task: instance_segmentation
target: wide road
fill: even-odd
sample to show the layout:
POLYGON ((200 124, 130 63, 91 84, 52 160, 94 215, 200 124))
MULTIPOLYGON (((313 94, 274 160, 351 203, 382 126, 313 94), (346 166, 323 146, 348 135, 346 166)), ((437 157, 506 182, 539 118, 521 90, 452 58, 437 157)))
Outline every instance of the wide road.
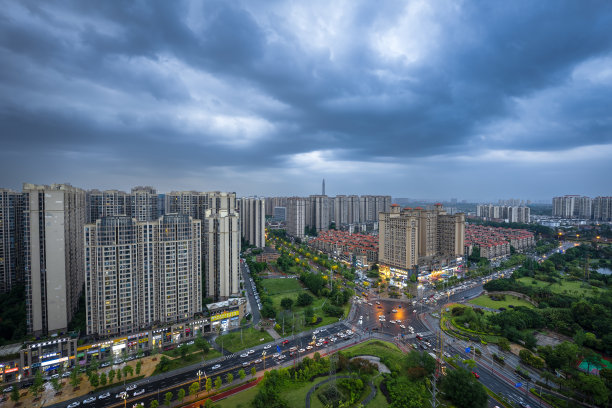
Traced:
POLYGON ((250 307, 252 316, 252 321, 253 325, 258 324, 261 318, 260 310, 259 310, 257 301, 254 295, 254 285, 251 281, 250 271, 246 263, 242 257, 240 263, 241 270, 243 278, 243 282, 244 287, 250 307))
MULTIPOLYGON (((238 353, 225 356, 219 359, 177 370, 138 381, 134 390, 130 390, 127 406, 131 407, 142 402, 148 408, 153 400, 158 400, 163 405, 165 392, 173 392, 173 400, 177 399, 178 390, 184 388, 187 395, 190 384, 198 381, 198 369, 213 380, 220 375, 225 385, 227 374, 232 373, 235 379, 239 379, 239 370, 244 369, 249 376, 251 368, 255 367, 258 372, 266 368, 290 365, 305 355, 318 351, 326 353, 354 342, 361 335, 353 335, 343 338, 339 337, 337 333, 344 332, 351 327, 345 323, 341 322, 326 327, 303 333, 299 335, 252 348, 253 352, 244 358, 238 353), (318 332, 315 336, 322 341, 326 339, 329 343, 309 350, 305 350, 312 340, 313 332, 318 332), (290 356, 289 349, 294 346, 305 351, 290 356), (278 345, 284 358, 280 360, 272 355, 277 352, 278 345), (265 362, 262 356, 262 351, 266 351, 265 362), (143 394, 134 396, 135 392, 143 394), (221 366, 213 369, 216 364, 221 366), (336 340, 330 341, 333 336, 336 340), (286 345, 281 343, 286 340, 286 345)), ((81 407, 91 408, 114 407, 123 407, 123 400, 115 396, 126 389, 122 387, 113 387, 112 389, 94 393, 75 399, 52 405, 50 407, 66 407, 74 401, 79 401, 81 407), (106 392, 110 392, 110 397, 103 399, 98 399, 106 392), (84 403, 85 399, 95 397, 95 401, 84 403)), ((201 378, 202 389, 204 389, 204 374, 201 378)), ((245 350, 240 353, 245 353, 250 350, 245 350)))

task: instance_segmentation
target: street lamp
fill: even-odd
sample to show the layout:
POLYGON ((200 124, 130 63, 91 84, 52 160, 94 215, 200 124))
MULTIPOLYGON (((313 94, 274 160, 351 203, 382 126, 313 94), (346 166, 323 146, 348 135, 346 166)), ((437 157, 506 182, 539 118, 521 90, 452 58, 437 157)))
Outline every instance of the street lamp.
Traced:
POLYGON ((126 408, 127 399, 128 395, 127 391, 123 391, 120 395, 121 397, 124 401, 124 408, 126 408))
POLYGON ((198 385, 202 386, 201 385, 200 383, 201 379, 201 376, 204 375, 206 379, 206 375, 205 371, 201 370, 198 370, 196 374, 198 375, 198 385))
POLYGON ((265 370, 265 363, 266 357, 265 357, 267 353, 265 350, 262 352, 263 366, 264 372, 265 370))

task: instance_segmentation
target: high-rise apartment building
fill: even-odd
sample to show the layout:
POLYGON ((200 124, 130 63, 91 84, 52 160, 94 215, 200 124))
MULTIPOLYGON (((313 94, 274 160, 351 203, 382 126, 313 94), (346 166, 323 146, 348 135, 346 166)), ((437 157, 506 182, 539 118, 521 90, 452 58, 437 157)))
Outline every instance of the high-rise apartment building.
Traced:
POLYGON ((202 310, 201 291, 201 222, 186 215, 167 214, 154 221, 139 222, 129 216, 117 216, 105 217, 85 226, 85 257, 87 321, 87 333, 101 335, 128 333, 159 323, 174 322, 189 319, 202 310))
POLYGON ((306 211, 307 209, 306 220, 307 226, 316 229, 317 232, 322 231, 328 231, 330 222, 329 219, 329 198, 324 195, 311 195, 308 200, 306 211))
POLYGON ((274 207, 273 218, 274 221, 286 221, 286 207, 274 207))
POLYGON ((593 199, 593 219, 600 221, 612 221, 612 196, 604 197, 600 196, 593 199))
POLYGON ((241 225, 241 230, 242 236, 249 244, 259 248, 265 247, 265 198, 241 198, 239 201, 239 209, 241 225))
POLYGON ((306 221, 306 201, 304 198, 296 197, 287 198, 286 211, 287 223, 286 230, 289 235, 299 238, 303 238, 305 233, 306 221))
POLYGON ((149 221, 157 219, 159 214, 158 203, 159 196, 154 188, 149 186, 142 187, 141 185, 132 189, 129 198, 129 215, 133 218, 135 218, 139 221, 149 221))
POLYGON ((226 299, 233 296, 238 296, 240 291, 239 282, 240 278, 239 265, 240 241, 240 220, 237 212, 225 209, 216 210, 208 209, 203 222, 202 238, 203 242, 204 267, 206 290, 206 296, 211 297, 217 301, 226 299))
POLYGON ((592 215, 592 201, 590 197, 585 197, 577 195, 565 195, 565 196, 553 198, 553 210, 552 214, 554 217, 569 218, 590 219, 592 215))
POLYGON ((26 290, 26 316, 28 333, 45 334, 66 329, 77 308, 84 281, 83 232, 86 216, 86 199, 84 191, 69 185, 57 184, 46 186, 24 183, 23 188, 23 249, 26 290))
POLYGON ((463 213, 451 215, 444 211, 441 204, 436 204, 433 209, 427 210, 420 207, 400 209, 399 205, 391 205, 391 212, 379 212, 379 261, 384 271, 393 269, 400 274, 406 274, 417 266, 444 260, 449 261, 464 254, 465 218, 463 213))
POLYGON ((87 210, 86 223, 92 223, 100 218, 110 216, 124 215, 128 214, 128 208, 130 204, 130 200, 128 194, 122 191, 114 190, 107 190, 103 191, 95 190, 91 190, 86 193, 87 201, 87 210))
POLYGON ((19 282, 23 280, 23 267, 21 247, 21 243, 22 194, 6 189, 0 189, 0 294, 8 292, 19 282))
POLYGON ((476 210, 476 215, 488 220, 500 219, 505 220, 508 222, 521 223, 530 223, 530 208, 525 206, 502 206, 489 204, 483 205, 478 204, 476 210))

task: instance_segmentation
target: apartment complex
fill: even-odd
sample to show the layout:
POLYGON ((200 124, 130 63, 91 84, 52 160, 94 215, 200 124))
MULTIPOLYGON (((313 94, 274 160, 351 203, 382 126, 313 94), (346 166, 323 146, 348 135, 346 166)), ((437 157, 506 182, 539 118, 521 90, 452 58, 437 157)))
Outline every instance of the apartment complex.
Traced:
POLYGON ((186 215, 168 214, 155 221, 138 222, 135 218, 124 216, 105 217, 85 226, 85 277, 87 317, 87 333, 106 336, 136 331, 157 324, 186 320, 202 310, 201 299, 201 222, 186 215))
POLYGON ((23 281, 23 263, 20 256, 21 252, 21 241, 22 195, 20 193, 6 189, 0 189, 0 294, 8 292, 18 283, 23 281))
POLYGON ((397 204, 391 205, 391 212, 379 212, 379 262, 383 273, 398 273, 402 275, 406 275, 418 266, 443 261, 450 261, 463 255, 465 228, 465 218, 463 213, 449 215, 443 209, 439 203, 429 210, 418 207, 401 209, 397 204))
POLYGON ((211 297, 216 300, 224 300, 230 297, 239 295, 240 291, 239 283, 240 275, 239 269, 240 239, 240 222, 238 213, 233 210, 222 209, 218 210, 208 209, 205 214, 202 229, 202 237, 206 291, 206 296, 211 297))
POLYGON ((150 221, 155 219, 159 216, 158 201, 159 197, 155 189, 149 186, 139 186, 134 188, 133 187, 129 196, 129 215, 139 221, 150 221))
POLYGON ((467 257, 472 254, 474 248, 478 247, 480 251, 480 256, 489 259, 510 255, 512 247, 519 251, 535 246, 535 238, 532 232, 522 229, 517 229, 492 227, 477 225, 467 225, 465 235, 465 253, 467 257))
POLYGON ((240 198, 238 204, 241 222, 241 233, 244 240, 258 248, 263 248, 265 245, 265 198, 240 198))
POLYGON ((159 204, 160 197, 154 188, 149 186, 145 187, 140 186, 132 189, 131 193, 115 190, 107 190, 103 191, 95 190, 91 190, 86 193, 87 199, 87 206, 86 223, 92 223, 103 217, 125 215, 135 218, 139 221, 150 221, 156 219, 165 212, 165 206, 159 204))
POLYGON ((68 324, 76 311, 84 282, 83 234, 86 215, 86 199, 84 190, 63 184, 56 184, 49 186, 24 183, 23 188, 23 254, 26 291, 26 316, 28 332, 35 334, 44 334, 66 330, 68 324))
POLYGON ((476 211, 476 215, 486 220, 495 220, 518 223, 530 223, 530 208, 526 206, 508 206, 487 204, 485 205, 477 205, 476 211))
POLYGON ((352 234, 345 231, 337 231, 331 230, 322 233, 308 243, 315 248, 349 262, 355 261, 358 255, 364 255, 370 265, 378 262, 378 236, 360 234, 356 233, 352 234))
POLYGON ((552 216, 567 219, 577 219, 601 221, 612 221, 612 197, 601 196, 592 198, 586 196, 572 195, 567 195, 559 197, 554 197, 552 201, 553 205, 552 216))
POLYGON ((286 230, 289 235, 299 238, 304 238, 306 223, 306 200, 299 197, 289 197, 286 202, 286 230))
POLYGON ((279 222, 283 222, 286 221, 286 207, 274 207, 272 220, 279 222))

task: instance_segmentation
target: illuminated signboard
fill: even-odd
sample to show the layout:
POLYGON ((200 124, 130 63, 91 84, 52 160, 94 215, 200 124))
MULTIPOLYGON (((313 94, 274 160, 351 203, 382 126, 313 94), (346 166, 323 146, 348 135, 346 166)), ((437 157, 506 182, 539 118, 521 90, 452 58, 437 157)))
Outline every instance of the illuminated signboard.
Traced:
POLYGON ((213 316, 211 317, 211 321, 215 321, 229 318, 230 317, 239 316, 239 310, 235 310, 235 311, 221 313, 213 316))
POLYGON ((4 373, 6 374, 18 371, 18 367, 13 367, 15 368, 5 369, 4 373))
POLYGON ((60 363, 66 361, 68 361, 68 357, 62 357, 62 358, 51 360, 41 363, 41 366, 45 366, 60 363))

